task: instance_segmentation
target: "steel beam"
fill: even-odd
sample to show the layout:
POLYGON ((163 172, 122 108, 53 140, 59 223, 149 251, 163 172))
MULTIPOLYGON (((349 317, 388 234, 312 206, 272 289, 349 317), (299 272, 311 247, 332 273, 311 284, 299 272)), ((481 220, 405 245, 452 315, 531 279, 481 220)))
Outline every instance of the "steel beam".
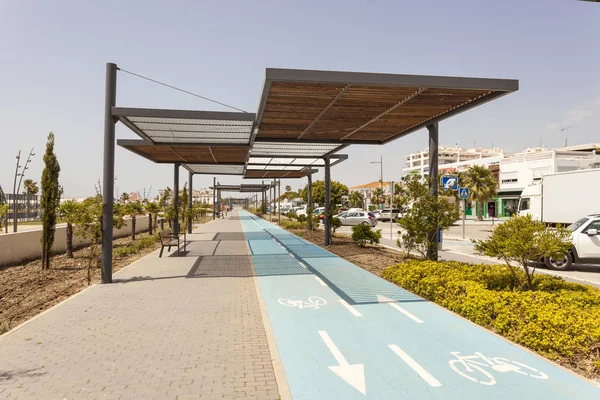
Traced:
POLYGON ((330 158, 325 156, 325 171, 324 175, 325 195, 325 203, 324 205, 325 209, 324 228, 325 232, 324 237, 324 243, 326 246, 331 245, 332 240, 331 235, 331 222, 330 218, 331 214, 331 188, 330 165, 330 158))
POLYGON ((101 284, 112 283, 112 259, 113 225, 114 178, 115 158, 115 125, 116 121, 112 114, 112 109, 116 103, 117 65, 113 63, 106 63, 105 103, 104 138, 103 173, 103 194, 102 243, 101 278, 101 284))
POLYGON ((112 107, 112 116, 117 117, 144 117, 165 118, 188 119, 214 120, 225 121, 240 121, 255 122, 255 113, 235 112, 207 111, 187 110, 159 109, 134 108, 116 107, 112 107))
POLYGON ((189 196, 188 203, 188 224, 187 231, 188 229, 188 234, 192 234, 193 223, 192 225, 192 220, 193 212, 192 214, 193 200, 193 173, 189 171, 189 193, 188 198, 189 196))
POLYGON ((175 162, 174 167, 174 210, 173 233, 177 235, 180 231, 179 220, 179 212, 178 208, 179 202, 179 168, 180 164, 175 162))
POLYGON ((309 231, 313 229, 312 213, 311 208, 312 210, 312 174, 308 174, 307 176, 308 180, 307 193, 307 211, 311 211, 310 214, 307 212, 308 219, 307 221, 309 231))
MULTIPOLYGON (((437 198, 438 194, 438 149, 439 145, 438 136, 438 122, 426 126, 429 132, 429 195, 433 197, 437 198)), ((427 255, 429 259, 437 261, 438 255, 437 247, 438 223, 436 219, 435 232, 429 232, 430 240, 427 255)))
POLYGON ((215 219, 216 211, 216 201, 215 197, 216 191, 216 177, 214 177, 213 180, 213 214, 212 218, 213 220, 215 219))

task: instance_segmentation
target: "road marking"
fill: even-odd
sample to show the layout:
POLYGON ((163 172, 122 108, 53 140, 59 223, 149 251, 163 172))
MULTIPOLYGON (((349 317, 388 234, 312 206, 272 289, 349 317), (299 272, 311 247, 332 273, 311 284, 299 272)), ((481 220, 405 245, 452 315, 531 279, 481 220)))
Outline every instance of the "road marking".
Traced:
POLYGON ((388 303, 389 305, 397 310, 414 321, 418 323, 425 323, 422 320, 406 310, 397 304, 396 300, 394 300, 384 296, 378 294, 377 297, 379 303, 388 303))
POLYGON ((303 268, 307 269, 307 267, 304 263, 300 262, 299 263, 303 268))
POLYGON ((439 387, 443 385, 411 357, 396 345, 392 344, 387 346, 395 353, 409 366, 427 382, 430 386, 435 387, 439 387))
POLYGON ((326 331, 317 331, 339 365, 335 366, 328 366, 329 369, 364 395, 366 395, 366 388, 365 383, 364 368, 363 364, 349 364, 345 358, 329 336, 326 331))
POLYGON ((327 285, 322 279, 317 276, 315 276, 315 278, 319 283, 320 284, 323 286, 327 286, 327 285))
POLYGON ((339 302, 347 309, 356 317, 362 317, 362 314, 352 306, 348 304, 345 300, 341 299, 339 299, 339 302))

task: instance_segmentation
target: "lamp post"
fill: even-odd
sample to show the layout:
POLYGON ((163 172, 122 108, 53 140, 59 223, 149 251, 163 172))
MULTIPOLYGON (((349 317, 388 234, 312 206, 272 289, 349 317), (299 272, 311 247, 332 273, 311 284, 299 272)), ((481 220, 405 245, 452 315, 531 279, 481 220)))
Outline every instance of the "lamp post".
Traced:
MULTIPOLYGON (((374 162, 370 162, 370 164, 380 164, 380 187, 383 192, 383 165, 382 156, 380 156, 380 161, 374 162)), ((378 200, 379 202, 379 199, 378 200)))

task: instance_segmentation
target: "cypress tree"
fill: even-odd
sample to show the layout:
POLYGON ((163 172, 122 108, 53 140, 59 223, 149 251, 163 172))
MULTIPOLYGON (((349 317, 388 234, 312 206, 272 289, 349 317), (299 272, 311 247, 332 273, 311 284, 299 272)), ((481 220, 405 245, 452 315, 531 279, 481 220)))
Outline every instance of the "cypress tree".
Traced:
POLYGON ((57 210, 59 206, 62 193, 62 189, 59 184, 60 165, 54 152, 54 143, 55 139, 54 135, 51 131, 48 136, 45 153, 43 159, 45 166, 42 174, 41 185, 41 197, 40 204, 42 212, 42 235, 41 239, 42 255, 42 269, 49 269, 51 252, 54 243, 56 222, 57 218, 57 210))

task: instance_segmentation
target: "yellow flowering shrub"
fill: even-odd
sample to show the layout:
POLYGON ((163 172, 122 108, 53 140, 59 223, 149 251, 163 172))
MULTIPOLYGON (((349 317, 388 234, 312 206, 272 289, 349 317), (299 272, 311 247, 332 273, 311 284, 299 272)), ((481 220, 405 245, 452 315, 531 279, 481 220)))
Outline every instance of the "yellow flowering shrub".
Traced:
POLYGON ((541 274, 535 276, 531 290, 522 290, 512 286, 511 273, 506 267, 495 265, 475 265, 453 262, 419 261, 415 260, 386 268, 382 275, 386 279, 405 288, 511 340, 554 360, 577 359, 586 359, 590 365, 600 365, 600 290, 589 286, 566 282, 560 278, 541 274))

